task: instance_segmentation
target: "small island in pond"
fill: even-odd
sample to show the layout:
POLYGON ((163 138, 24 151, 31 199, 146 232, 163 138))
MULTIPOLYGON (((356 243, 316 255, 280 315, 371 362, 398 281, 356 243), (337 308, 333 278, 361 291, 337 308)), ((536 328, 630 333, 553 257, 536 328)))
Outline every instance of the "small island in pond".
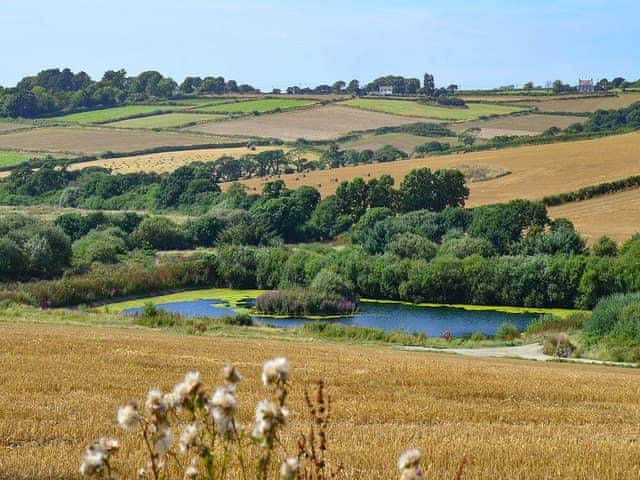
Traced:
POLYGON ((297 290, 282 290, 266 292, 256 298, 256 310, 257 314, 280 316, 331 316, 354 315, 358 310, 358 305, 355 299, 345 297, 335 292, 324 292, 306 289, 297 290))

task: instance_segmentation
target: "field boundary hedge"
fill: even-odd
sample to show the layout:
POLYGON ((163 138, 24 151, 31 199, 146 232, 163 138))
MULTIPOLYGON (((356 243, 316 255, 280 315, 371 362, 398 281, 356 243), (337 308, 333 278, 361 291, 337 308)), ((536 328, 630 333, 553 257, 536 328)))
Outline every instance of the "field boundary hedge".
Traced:
POLYGON ((561 205, 569 203, 587 200, 594 198, 635 188, 640 187, 640 175, 635 175, 624 179, 607 182, 581 188, 577 190, 543 197, 542 202, 548 207, 561 205))

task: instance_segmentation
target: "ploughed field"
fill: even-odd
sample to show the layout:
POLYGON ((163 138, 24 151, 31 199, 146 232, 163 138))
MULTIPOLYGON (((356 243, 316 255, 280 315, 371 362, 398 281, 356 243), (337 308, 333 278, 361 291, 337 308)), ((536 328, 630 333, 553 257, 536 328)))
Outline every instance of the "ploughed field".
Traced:
POLYGON ((208 388, 220 384, 219 370, 227 363, 234 363, 246 377, 238 388, 238 413, 241 424, 250 425, 256 402, 266 394, 258 379, 263 361, 281 355, 290 359, 292 391, 288 401, 292 419, 283 436, 283 448, 293 454, 300 429, 304 388, 322 377, 333 402, 329 444, 333 457, 345 464, 347 478, 397 478, 395 465, 398 454, 409 445, 425 451, 425 478, 451 478, 463 455, 469 459, 463 479, 510 478, 525 479, 636 479, 640 471, 638 458, 640 374, 636 370, 594 366, 476 358, 440 354, 400 352, 389 349, 312 342, 187 336, 151 332, 147 330, 3 323, 0 344, 0 379, 4 388, 0 401, 0 476, 4 478, 76 478, 79 459, 87 445, 103 434, 123 439, 123 449, 115 458, 127 457, 127 449, 134 443, 128 433, 115 426, 115 409, 133 398, 143 399, 151 386, 168 391, 190 370, 199 370, 208 388))
POLYGON ((48 127, 15 132, 0 135, 0 148, 5 149, 23 150, 21 149, 60 152, 72 154, 95 154, 108 151, 119 152, 127 152, 165 146, 186 146, 228 142, 229 139, 199 135, 191 135, 169 132, 144 132, 120 130, 121 129, 66 127, 48 127))
POLYGON ((568 218, 573 222, 577 230, 592 242, 604 235, 608 236, 619 242, 627 240, 635 234, 640 233, 640 189, 636 188, 630 190, 614 193, 579 202, 573 202, 549 208, 550 216, 557 218, 568 218))
POLYGON ((369 130, 387 126, 396 126, 416 122, 415 118, 368 111, 336 105, 331 105, 288 112, 250 117, 220 122, 215 122, 192 128, 197 131, 219 135, 261 137, 277 138, 289 141, 294 141, 300 138, 304 138, 308 140, 322 140, 335 138, 353 131, 369 130))
MULTIPOLYGON (((504 202, 517 198, 536 200, 548 195, 572 191, 583 187, 636 175, 640 170, 640 133, 604 137, 600 139, 530 146, 424 158, 355 166, 279 176, 290 189, 308 185, 318 188, 323 197, 334 193, 341 181, 361 177, 365 179, 378 177, 383 174, 393 175, 398 186, 407 173, 416 168, 427 167, 432 169, 455 168, 464 165, 478 165, 491 168, 500 168, 508 170, 510 174, 482 182, 469 183, 470 195, 467 206, 472 206, 504 202)), ((256 178, 244 181, 251 189, 261 190, 265 182, 273 180, 272 178, 256 178)))
POLYGON ((498 136, 507 135, 505 136, 535 135, 539 134, 552 127, 557 127, 562 129, 566 128, 575 123, 584 123, 587 118, 568 115, 555 115, 527 114, 525 115, 515 115, 468 122, 451 124, 449 128, 455 132, 460 133, 470 128, 480 128, 481 130, 475 135, 479 138, 489 139, 498 136))

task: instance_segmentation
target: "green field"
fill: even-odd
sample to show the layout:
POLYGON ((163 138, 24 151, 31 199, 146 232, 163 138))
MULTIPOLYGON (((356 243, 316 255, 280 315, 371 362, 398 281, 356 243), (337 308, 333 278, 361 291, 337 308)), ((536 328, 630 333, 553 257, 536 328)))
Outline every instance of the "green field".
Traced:
POLYGON ((386 145, 391 145, 407 153, 411 154, 416 146, 432 141, 436 141, 449 144, 452 146, 457 146, 461 143, 457 137, 429 137, 419 136, 403 133, 388 133, 390 134, 374 135, 370 134, 364 135, 357 139, 346 142, 339 146, 343 149, 349 149, 362 150, 369 149, 374 151, 386 145))
POLYGON ((107 125, 128 128, 174 128, 190 124, 226 118, 224 115, 214 114, 180 113, 169 113, 165 114, 136 118, 110 123, 107 125))
POLYGON ((176 104, 188 106, 205 106, 228 103, 233 103, 237 101, 235 97, 223 97, 219 98, 207 97, 196 97, 194 98, 188 98, 173 100, 170 101, 171 104, 176 104))
POLYGON ((311 105, 318 103, 312 100, 294 99, 287 99, 265 98, 267 99, 252 100, 218 105, 214 105, 210 107, 198 108, 198 111, 233 113, 251 113, 256 111, 262 113, 272 111, 278 109, 282 110, 311 105))
POLYGON ((52 118, 50 120, 58 122, 87 123, 104 123, 137 115, 150 114, 155 112, 181 110, 185 108, 184 106, 160 105, 129 105, 125 106, 83 112, 52 118))
POLYGON ((375 111, 400 115, 420 117, 455 121, 476 119, 482 116, 499 115, 504 115, 520 111, 527 110, 522 108, 500 105, 494 105, 475 103, 469 103, 467 108, 449 108, 422 104, 415 101, 405 100, 366 99, 358 98, 342 103, 344 105, 375 111))
POLYGON ((0 167, 12 166, 35 157, 44 157, 46 154, 31 152, 0 151, 0 167))

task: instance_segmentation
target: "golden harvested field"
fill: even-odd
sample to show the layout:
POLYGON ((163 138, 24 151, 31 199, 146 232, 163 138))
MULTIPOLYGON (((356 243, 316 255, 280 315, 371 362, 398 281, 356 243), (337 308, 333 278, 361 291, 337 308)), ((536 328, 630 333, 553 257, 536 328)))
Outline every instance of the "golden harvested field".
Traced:
POLYGON ((575 226, 587 239, 591 243, 605 234, 619 242, 624 242, 636 233, 640 233, 640 189, 633 189, 579 202, 574 202, 549 208, 550 216, 557 218, 567 218, 573 222, 575 226))
POLYGON ((0 401, 0 478, 76 478, 79 459, 86 445, 101 435, 114 435, 123 440, 124 449, 133 444, 129 436, 114 425, 115 409, 132 398, 143 398, 150 386, 168 390, 190 370, 199 370, 209 388, 219 383, 219 371, 228 361, 238 366, 246 379, 239 387, 239 422, 249 425, 255 403, 266 394, 257 381, 263 361, 281 354, 290 360, 293 389, 289 399, 291 421, 282 440, 285 449, 292 453, 301 419, 303 387, 322 377, 333 400, 332 426, 328 437, 336 458, 345 462, 347 479, 396 479, 396 456, 409 445, 425 450, 425 478, 451 478, 463 454, 470 458, 463 479, 637 479, 640 472, 640 406, 640 375, 636 370, 580 365, 460 357, 452 355, 402 352, 388 349, 298 341, 196 337, 109 328, 12 324, 3 323, 0 344, 0 379, 4 388, 0 401))
POLYGON ((161 133, 130 131, 111 129, 55 127, 48 127, 0 135, 0 147, 6 149, 49 151, 80 154, 84 153, 95 154, 107 151, 120 152, 132 151, 164 146, 178 146, 199 145, 230 141, 226 138, 201 136, 166 132, 161 133))
POLYGON ((255 154, 263 151, 281 149, 284 147, 270 146, 256 147, 254 151, 245 147, 194 150, 166 152, 145 155, 108 159, 103 159, 73 164, 69 166, 70 171, 94 166, 110 168, 116 173, 147 172, 155 172, 159 173, 170 172, 182 166, 195 162, 207 162, 214 161, 224 156, 230 156, 237 157, 248 154, 255 154))
POLYGON ((625 93, 615 97, 600 97, 573 99, 557 99, 549 101, 531 102, 531 106, 537 106, 539 111, 546 112, 556 111, 567 112, 593 112, 599 109, 617 109, 626 107, 636 102, 640 101, 640 93, 625 93))
POLYGON ((549 128, 554 126, 563 129, 575 123, 584 123, 587 118, 574 116, 529 114, 527 115, 515 115, 489 119, 460 123, 453 123, 448 127, 458 133, 470 128, 480 128, 481 130, 478 135, 479 138, 492 138, 499 135, 535 135, 541 133, 549 128))
POLYGON ((395 126, 417 122, 415 118, 361 110, 352 108, 332 105, 290 112, 258 116, 226 121, 216 122, 191 129, 219 135, 279 138, 288 141, 294 141, 300 138, 304 138, 308 140, 319 140, 335 138, 350 132, 374 129, 386 126, 395 126))
MULTIPOLYGON (((471 165, 476 164, 506 168, 511 174, 493 180, 471 184, 468 206, 473 206, 503 202, 516 198, 539 199, 547 195, 571 191, 587 186, 640 174, 640 133, 604 137, 594 140, 522 147, 488 151, 404 160, 386 163, 348 167, 281 176, 289 188, 296 188, 303 185, 310 185, 318 188, 323 196, 333 194, 341 181, 358 177, 367 178, 388 174, 393 175, 398 186, 403 177, 415 168, 428 167, 433 169, 454 168, 462 164, 471 165)), ((244 182, 251 188, 261 189, 264 183, 272 179, 252 179, 244 182)))

